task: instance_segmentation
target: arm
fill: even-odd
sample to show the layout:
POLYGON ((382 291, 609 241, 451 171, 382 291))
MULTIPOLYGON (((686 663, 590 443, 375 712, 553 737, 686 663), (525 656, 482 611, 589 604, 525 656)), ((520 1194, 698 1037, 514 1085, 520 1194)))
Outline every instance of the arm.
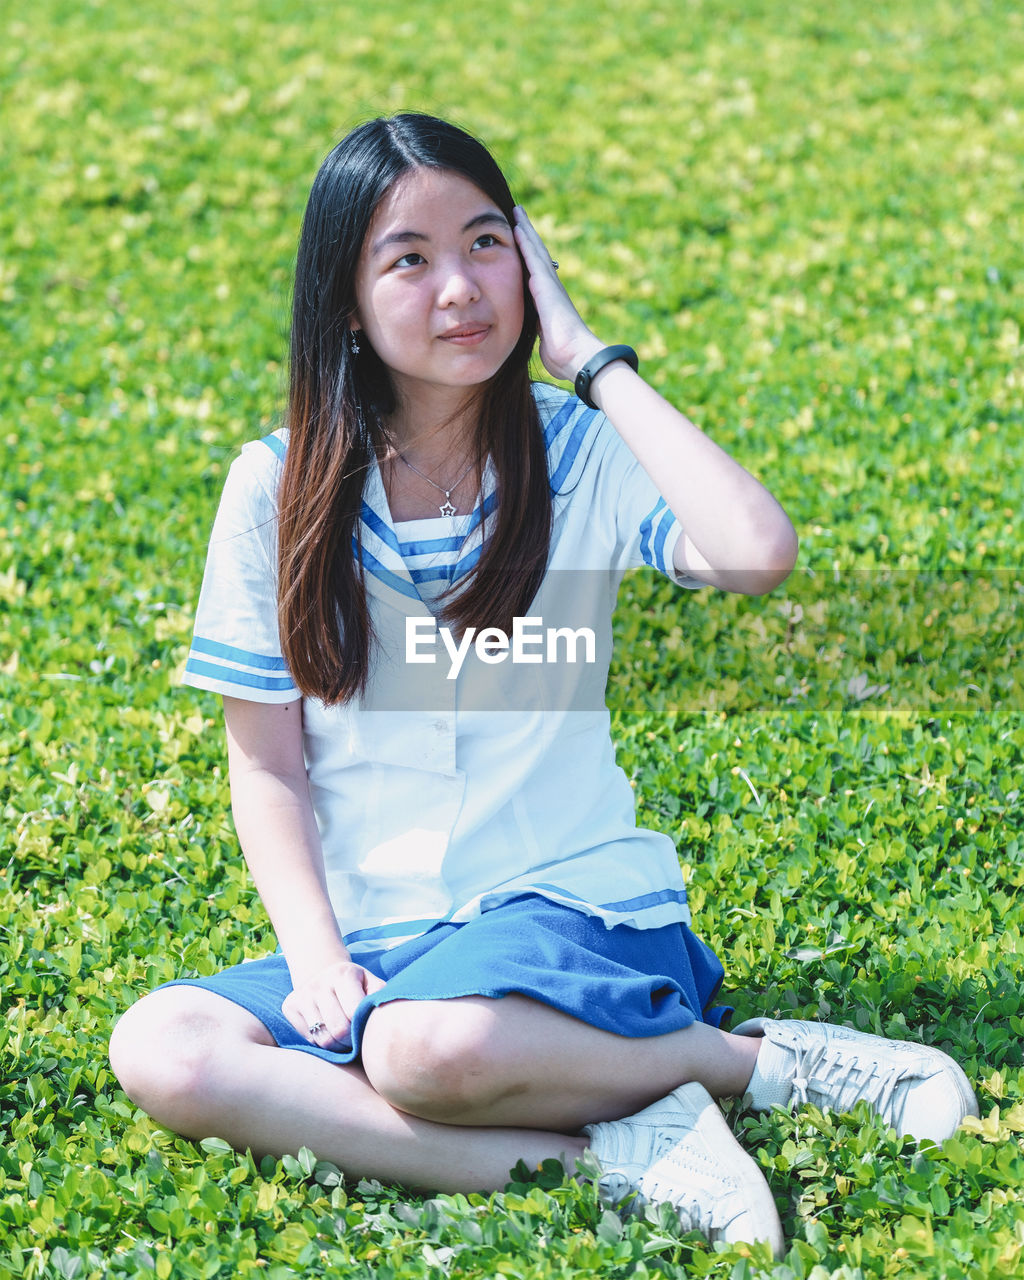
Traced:
POLYGON ((365 993, 384 984, 352 961, 343 943, 327 891, 323 861, 303 757, 301 701, 272 706, 225 696, 224 703, 233 816, 244 855, 289 966, 294 989, 283 1005, 283 1012, 301 1034, 325 1047, 344 1039, 353 1010, 365 993), (323 1022, 326 1029, 316 1037, 308 1034, 309 1026, 323 1022))
MULTIPOLYGON (((766 488, 620 360, 602 369, 591 383, 591 394, 652 480, 685 531, 674 552, 675 569, 723 590, 758 595, 772 589, 787 577, 796 560, 797 536, 783 509, 766 488)), ((517 211, 516 238, 530 274, 530 287, 540 317, 542 361, 552 376, 571 382, 585 362, 605 346, 585 325, 562 286, 541 239, 521 209, 517 211)))

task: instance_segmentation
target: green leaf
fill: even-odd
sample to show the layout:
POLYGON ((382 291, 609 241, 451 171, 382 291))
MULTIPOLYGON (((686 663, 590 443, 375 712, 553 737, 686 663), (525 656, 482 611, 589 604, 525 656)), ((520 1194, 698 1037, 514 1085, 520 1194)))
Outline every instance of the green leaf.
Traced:
POLYGON ((233 1149, 229 1143, 217 1137, 209 1137, 201 1140, 199 1145, 208 1153, 212 1155, 225 1155, 233 1153, 233 1149))

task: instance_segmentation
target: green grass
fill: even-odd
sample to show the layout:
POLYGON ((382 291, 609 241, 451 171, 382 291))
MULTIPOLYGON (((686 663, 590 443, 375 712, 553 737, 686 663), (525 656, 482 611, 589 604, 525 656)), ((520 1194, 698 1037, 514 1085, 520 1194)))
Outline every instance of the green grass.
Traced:
POLYGON ((1021 316, 1024 312, 1024 18, 1013 3, 848 3, 508 0, 484 9, 383 0, 373 5, 228 1, 220 6, 45 0, 4 16, 0 41, 0 291, 5 339, 0 375, 6 507, 0 538, 0 924, 4 927, 0 1182, 0 1277, 466 1276, 971 1277, 1024 1275, 1024 1022, 1021 639, 1024 466, 1021 316), (791 1248, 782 1264, 681 1237, 665 1218, 623 1226, 553 1170, 523 1171, 504 1195, 416 1199, 372 1183, 350 1184, 308 1153, 264 1163, 166 1134, 128 1104, 106 1067, 105 1040, 118 1011, 157 982, 261 953, 271 940, 231 832, 216 699, 176 689, 218 488, 236 448, 278 421, 290 278, 301 208, 320 157, 356 118, 405 106, 451 114, 494 145, 598 333, 639 346, 649 376, 773 486, 802 532, 801 564, 788 586, 763 601, 683 595, 642 576, 624 590, 612 700, 621 763, 636 781, 641 819, 678 841, 700 932, 725 957, 736 1010, 826 1017, 947 1047, 975 1081, 984 1118, 936 1153, 899 1141, 864 1116, 730 1117, 774 1188, 791 1248))

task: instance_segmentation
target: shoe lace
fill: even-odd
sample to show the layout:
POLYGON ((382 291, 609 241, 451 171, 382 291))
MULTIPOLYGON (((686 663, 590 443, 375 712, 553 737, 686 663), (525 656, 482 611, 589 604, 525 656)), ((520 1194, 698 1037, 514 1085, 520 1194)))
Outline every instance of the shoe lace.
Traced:
MULTIPOLYGON (((632 1179, 622 1171, 612 1168, 604 1172, 598 1181, 600 1197, 604 1204, 614 1207, 627 1216, 640 1212, 646 1203, 646 1199, 632 1179)), ((649 1161, 652 1165, 672 1148, 676 1140, 670 1132, 659 1134, 650 1154, 649 1161)))
POLYGON ((707 1239, 711 1239, 716 1227, 712 1220, 713 1215, 708 1205, 695 1198, 687 1196, 682 1198, 676 1198, 673 1205, 679 1220, 680 1228, 683 1232, 692 1231, 697 1231, 707 1239))
MULTIPOLYGON (((702 1195, 681 1189, 676 1181, 664 1188, 656 1184, 647 1187, 647 1201, 656 1204, 662 1202, 670 1204, 678 1217, 681 1231, 697 1231, 711 1242, 719 1237, 738 1212, 742 1212, 742 1206, 736 1205, 730 1197, 702 1195)), ((638 1197, 639 1203, 638 1208, 644 1204, 643 1197, 638 1197)))
POLYGON ((888 1123, 899 1124, 907 1092, 899 1090, 910 1069, 907 1064, 882 1064, 863 1052, 851 1055, 848 1047, 827 1042, 794 1049, 796 1060, 795 1075, 792 1083, 794 1100, 801 1104, 811 1102, 839 1111, 850 1111, 857 1101, 864 1100, 888 1123))

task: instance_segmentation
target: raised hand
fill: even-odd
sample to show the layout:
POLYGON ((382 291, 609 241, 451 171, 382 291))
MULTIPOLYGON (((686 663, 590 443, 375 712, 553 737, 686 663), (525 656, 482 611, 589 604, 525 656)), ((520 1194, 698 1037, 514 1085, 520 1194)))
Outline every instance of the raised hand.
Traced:
POLYGON ((562 284, 549 252, 523 209, 517 205, 515 212, 515 238, 529 273, 529 284, 540 322, 540 357, 547 371, 555 378, 572 382, 585 362, 605 346, 584 323, 562 284))

